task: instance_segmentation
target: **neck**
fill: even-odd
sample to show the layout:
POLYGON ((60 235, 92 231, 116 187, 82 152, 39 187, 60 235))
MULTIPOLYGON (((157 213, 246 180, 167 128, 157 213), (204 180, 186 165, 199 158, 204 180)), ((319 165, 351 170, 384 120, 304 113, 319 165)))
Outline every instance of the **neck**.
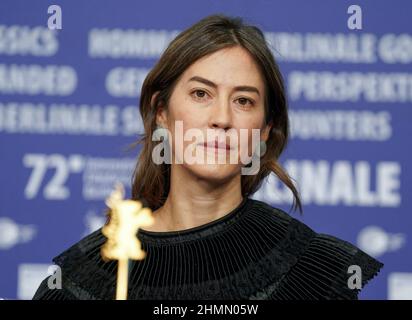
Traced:
POLYGON ((241 175, 238 174, 223 181, 212 181, 208 179, 195 176, 181 165, 172 165, 171 171, 170 190, 168 197, 163 206, 154 212, 155 222, 148 230, 160 232, 182 230, 196 227, 217 219, 225 215, 237 207, 243 199, 241 192, 241 175))

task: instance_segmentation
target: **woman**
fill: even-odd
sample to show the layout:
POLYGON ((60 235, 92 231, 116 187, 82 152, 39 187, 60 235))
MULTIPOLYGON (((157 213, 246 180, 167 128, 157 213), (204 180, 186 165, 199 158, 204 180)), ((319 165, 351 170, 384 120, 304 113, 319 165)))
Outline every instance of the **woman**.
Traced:
MULTIPOLYGON (((214 15, 205 18, 180 34, 170 44, 143 84, 140 102, 140 110, 147 134, 140 140, 142 148, 134 176, 131 198, 142 201, 153 210, 154 224, 145 228, 140 228, 137 235, 147 255, 145 259, 134 261, 130 269, 128 299, 356 299, 361 287, 375 275, 383 265, 351 244, 329 235, 319 234, 281 210, 249 197, 259 188, 264 178, 273 172, 294 194, 294 209, 302 210, 298 192, 291 180, 277 161, 287 143, 289 126, 285 91, 281 74, 260 29, 244 24, 241 19, 214 15), (236 161, 213 163, 219 156, 233 154, 236 161), (190 131, 200 133, 196 144, 183 138, 190 131), (361 278, 354 279, 348 270, 358 265, 361 278), (206 161, 190 162, 189 155, 206 161), (259 132, 258 141, 253 139, 252 132, 259 132), (161 144, 166 149, 160 154, 156 154, 161 144), (159 142, 159 131, 165 140, 159 142), (169 159, 159 164, 154 160, 169 159), (248 133, 242 137, 241 130, 248 133), (210 132, 217 134, 210 138, 210 132)), ((62 269, 62 290, 49 289, 45 278, 33 299, 111 299, 115 296, 116 262, 104 262, 100 255, 100 249, 106 239, 99 229, 53 259, 62 269)))

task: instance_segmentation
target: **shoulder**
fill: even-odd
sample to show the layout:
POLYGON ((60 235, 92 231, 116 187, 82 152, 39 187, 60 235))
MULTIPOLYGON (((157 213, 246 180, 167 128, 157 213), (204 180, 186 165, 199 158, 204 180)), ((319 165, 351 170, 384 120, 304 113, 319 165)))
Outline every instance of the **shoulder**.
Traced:
POLYGON ((292 217, 281 209, 273 207, 265 202, 253 200, 254 206, 258 207, 262 215, 269 217, 273 220, 279 220, 284 222, 286 230, 282 250, 293 248, 294 256, 288 270, 271 294, 273 298, 288 299, 356 299, 359 292, 380 270, 384 266, 381 262, 372 257, 351 243, 347 241, 328 234, 318 233, 302 222, 292 217))
POLYGON ((62 279, 62 290, 58 293, 53 293, 54 290, 48 290, 47 285, 48 277, 43 281, 36 293, 33 299, 79 299, 84 300, 105 299, 114 295, 114 287, 116 262, 112 261, 106 262, 102 259, 100 253, 101 247, 107 239, 102 233, 100 228, 82 239, 57 256, 53 258, 53 262, 60 267, 62 279))

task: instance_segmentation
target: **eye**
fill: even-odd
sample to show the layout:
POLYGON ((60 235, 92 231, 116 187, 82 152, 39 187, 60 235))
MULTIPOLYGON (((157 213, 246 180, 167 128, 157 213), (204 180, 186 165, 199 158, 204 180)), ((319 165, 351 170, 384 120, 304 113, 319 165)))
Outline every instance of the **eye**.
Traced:
POLYGON ((242 107, 243 108, 247 107, 245 108, 252 107, 254 105, 254 101, 248 98, 242 97, 240 98, 237 99, 237 100, 242 107))
POLYGON ((197 100, 202 100, 209 94, 205 91, 200 89, 197 89, 193 91, 192 90, 191 95, 197 100))

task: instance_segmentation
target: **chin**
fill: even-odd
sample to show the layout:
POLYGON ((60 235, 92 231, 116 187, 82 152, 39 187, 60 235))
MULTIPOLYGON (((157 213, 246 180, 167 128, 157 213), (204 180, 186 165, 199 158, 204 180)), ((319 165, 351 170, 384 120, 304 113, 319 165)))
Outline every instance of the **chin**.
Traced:
POLYGON ((223 181, 232 178, 240 173, 240 169, 237 165, 225 164, 194 164, 192 165, 185 165, 186 168, 194 175, 201 179, 208 180, 219 181, 223 181))

